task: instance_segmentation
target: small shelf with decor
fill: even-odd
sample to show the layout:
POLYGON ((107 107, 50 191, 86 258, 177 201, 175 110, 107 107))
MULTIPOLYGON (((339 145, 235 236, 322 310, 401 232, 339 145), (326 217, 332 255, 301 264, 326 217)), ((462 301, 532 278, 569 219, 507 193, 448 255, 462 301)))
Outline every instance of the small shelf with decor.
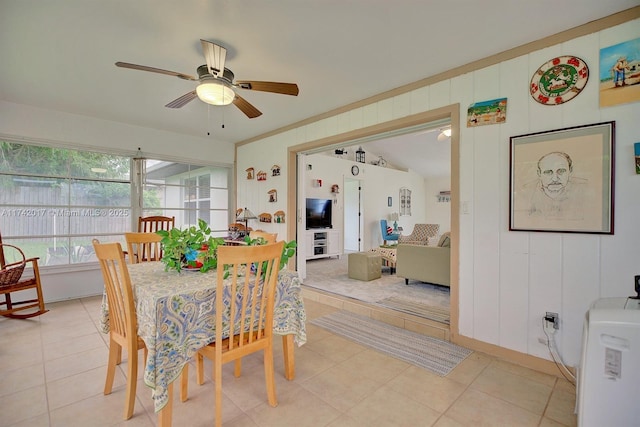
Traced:
POLYGON ((437 199, 437 202, 442 203, 446 203, 450 202, 451 198, 451 196, 450 191, 441 191, 436 195, 437 199))

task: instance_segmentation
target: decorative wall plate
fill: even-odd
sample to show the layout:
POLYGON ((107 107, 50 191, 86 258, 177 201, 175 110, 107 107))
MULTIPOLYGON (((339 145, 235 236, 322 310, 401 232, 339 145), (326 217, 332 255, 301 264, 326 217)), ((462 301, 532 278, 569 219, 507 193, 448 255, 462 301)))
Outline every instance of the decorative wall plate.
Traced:
POLYGON ((531 79, 530 88, 530 93, 534 100, 544 105, 556 105, 564 103, 578 95, 585 86, 588 80, 589 74, 588 67, 584 61, 574 56, 561 56, 553 59, 542 65, 534 74, 531 79))

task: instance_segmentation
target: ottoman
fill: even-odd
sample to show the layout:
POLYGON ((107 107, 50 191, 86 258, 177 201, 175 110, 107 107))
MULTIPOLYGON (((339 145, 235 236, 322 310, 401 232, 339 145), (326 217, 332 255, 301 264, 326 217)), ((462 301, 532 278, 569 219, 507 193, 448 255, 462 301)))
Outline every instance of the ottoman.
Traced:
POLYGON ((376 279, 381 277, 381 256, 374 252, 361 252, 357 253, 350 253, 348 256, 348 277, 354 279, 365 281, 376 279))

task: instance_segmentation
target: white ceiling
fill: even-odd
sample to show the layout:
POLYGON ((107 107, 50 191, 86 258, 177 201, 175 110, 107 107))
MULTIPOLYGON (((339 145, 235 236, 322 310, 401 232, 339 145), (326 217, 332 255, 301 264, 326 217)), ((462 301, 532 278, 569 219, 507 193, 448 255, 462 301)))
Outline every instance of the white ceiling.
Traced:
POLYGON ((335 147, 321 152, 321 154, 348 160, 355 161, 355 152, 361 147, 365 153, 365 163, 378 165, 381 156, 386 163, 385 167, 401 170, 411 170, 421 176, 433 178, 438 177, 450 177, 451 167, 451 141, 449 137, 439 137, 443 128, 449 128, 448 123, 434 127, 427 125, 425 129, 406 134, 383 137, 369 141, 352 145, 348 143, 340 145, 344 154, 335 154, 335 147))
POLYGON ((505 0, 400 1, 378 0, 184 0, 57 0, 0 0, 0 100, 52 109, 168 131, 212 138, 233 143, 261 134, 541 38, 638 5, 638 0, 549 0, 527 1, 505 0), (264 113, 260 118, 248 119, 235 106, 211 107, 196 99, 179 110, 164 108, 165 104, 194 89, 196 83, 158 74, 115 67, 115 61, 129 62, 193 75, 204 61, 199 40, 203 38, 221 44, 228 49, 226 66, 235 73, 236 79, 294 82, 300 86, 299 97, 243 90, 238 93, 264 113))

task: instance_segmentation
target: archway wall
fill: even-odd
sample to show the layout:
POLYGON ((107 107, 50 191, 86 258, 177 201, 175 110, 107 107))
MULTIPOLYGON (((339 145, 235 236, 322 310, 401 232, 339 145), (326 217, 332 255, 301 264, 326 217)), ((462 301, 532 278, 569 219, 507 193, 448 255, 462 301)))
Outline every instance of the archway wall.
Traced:
MULTIPOLYGON (((633 293, 633 276, 638 273, 640 229, 637 225, 640 209, 637 202, 638 180, 634 170, 633 147, 640 132, 640 102, 599 108, 598 66, 600 49, 640 37, 640 7, 627 13, 625 22, 612 24, 606 19, 524 47, 470 65, 468 69, 458 69, 363 101, 262 138, 237 145, 238 205, 251 204, 255 194, 241 186, 244 168, 264 162, 265 152, 284 168, 283 175, 288 178, 279 182, 279 201, 292 219, 295 215, 295 182, 288 174, 295 173, 295 152, 305 147, 320 146, 386 129, 390 126, 406 126, 450 116, 453 124, 452 163, 459 164, 452 172, 451 226, 454 249, 459 258, 453 264, 457 307, 452 307, 452 336, 454 340, 515 358, 521 356, 550 360, 548 349, 537 340, 543 335, 541 318, 547 310, 559 313, 560 329, 556 335, 556 343, 566 363, 571 366, 579 364, 584 316, 590 305, 598 298, 625 296, 633 293), (615 150, 615 235, 520 232, 509 232, 509 138, 513 136, 612 120, 616 121, 615 150), (589 65, 592 74, 586 88, 570 102, 552 107, 537 103, 530 97, 528 88, 531 77, 540 65, 555 57, 568 54, 578 56, 589 65), (507 120, 501 124, 467 128, 465 122, 468 105, 497 98, 508 98, 507 120)), ((287 224, 288 237, 294 236, 295 224, 287 224)))

